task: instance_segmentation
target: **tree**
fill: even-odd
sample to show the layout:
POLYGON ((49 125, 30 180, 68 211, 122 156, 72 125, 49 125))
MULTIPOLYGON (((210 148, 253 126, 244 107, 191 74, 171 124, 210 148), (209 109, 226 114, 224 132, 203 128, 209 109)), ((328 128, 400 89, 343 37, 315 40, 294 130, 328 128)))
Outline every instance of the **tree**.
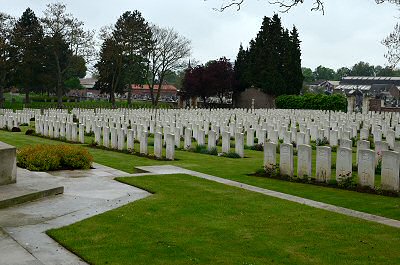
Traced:
POLYGON ((13 77, 15 84, 25 92, 25 102, 29 104, 29 93, 32 91, 38 91, 43 85, 42 77, 44 66, 44 51, 43 47, 44 43, 43 29, 38 19, 30 8, 27 8, 15 25, 11 34, 10 47, 10 53, 13 65, 13 77))
POLYGON ((201 97, 204 103, 206 103, 208 97, 212 96, 213 93, 208 85, 205 80, 205 67, 202 65, 197 65, 197 66, 193 68, 189 67, 190 68, 186 69, 184 78, 182 84, 182 88, 185 93, 186 98, 197 97, 201 97))
POLYGON ((260 30, 255 39, 250 41, 248 50, 244 50, 241 45, 235 64, 235 76, 239 85, 235 90, 235 95, 246 87, 253 86, 261 88, 265 93, 273 95, 290 94, 297 94, 300 92, 304 78, 301 69, 301 56, 299 35, 295 26, 291 32, 283 28, 279 17, 276 13, 272 18, 264 17, 260 30))
POLYGON ((354 76, 374 76, 375 74, 374 70, 374 66, 369 64, 370 63, 363 62, 361 61, 353 66, 351 70, 351 75, 354 76))
POLYGON ((318 80, 335 80, 335 72, 333 69, 322 66, 319 66, 315 69, 314 73, 315 79, 318 80))
POLYGON ((232 91, 234 80, 234 74, 233 67, 229 60, 223 57, 218 60, 211 61, 206 64, 204 71, 203 77, 204 87, 208 86, 207 90, 214 95, 218 96, 222 105, 223 101, 223 98, 227 93, 232 91))
POLYGON ((108 37, 110 38, 105 39, 101 47, 100 56, 99 60, 95 66, 98 72, 98 79, 95 85, 95 88, 100 90, 103 93, 109 93, 110 97, 108 98, 115 108, 115 92, 123 92, 124 88, 124 62, 124 57, 122 56, 123 52, 121 46, 117 43, 113 37, 108 37))
POLYGON ((186 63, 185 60, 190 54, 191 49, 189 40, 182 36, 181 36, 171 28, 162 28, 154 25, 151 27, 152 37, 152 47, 149 56, 149 61, 147 79, 150 89, 150 94, 153 106, 157 106, 161 94, 162 86, 167 75, 169 73, 183 68, 186 63), (158 88, 157 93, 154 97, 154 88, 157 84, 158 88))
POLYGON ((128 95, 128 104, 131 105, 132 85, 135 84, 142 84, 146 81, 147 67, 147 60, 152 44, 152 40, 151 38, 152 34, 149 26, 139 11, 135 11, 131 12, 125 12, 117 21, 113 32, 113 36, 117 44, 121 46, 122 51, 126 64, 123 65, 125 73, 123 83, 127 87, 128 95))
POLYGON ((311 83, 315 81, 315 79, 312 69, 304 67, 302 67, 302 73, 304 77, 304 82, 307 83, 311 83))
POLYGON ((66 75, 75 58, 80 56, 87 62, 91 60, 95 54, 94 49, 94 31, 86 31, 83 29, 84 23, 73 17, 72 14, 66 13, 66 6, 61 3, 47 4, 47 8, 44 12, 44 17, 42 20, 44 27, 46 39, 45 40, 48 46, 48 58, 51 62, 55 70, 55 77, 53 81, 56 87, 56 92, 58 100, 58 106, 62 108, 62 96, 65 94, 64 85, 65 80, 72 77, 66 75))
POLYGON ((344 77, 351 75, 351 69, 350 69, 346 67, 342 67, 338 69, 337 68, 336 75, 336 80, 340 80, 344 77))
POLYGON ((11 65, 10 60, 10 53, 9 55, 10 47, 10 40, 11 30, 13 27, 14 22, 11 16, 0 12, 0 108, 4 107, 4 90, 9 82, 10 76, 11 65))

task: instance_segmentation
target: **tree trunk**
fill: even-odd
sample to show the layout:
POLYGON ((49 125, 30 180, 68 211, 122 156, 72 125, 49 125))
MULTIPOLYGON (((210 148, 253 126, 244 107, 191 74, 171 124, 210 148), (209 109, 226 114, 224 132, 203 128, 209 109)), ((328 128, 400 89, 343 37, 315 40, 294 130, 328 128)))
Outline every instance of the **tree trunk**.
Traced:
POLYGON ((56 88, 57 102, 58 108, 63 108, 62 99, 63 94, 62 87, 62 73, 58 56, 56 52, 54 52, 55 60, 56 60, 57 72, 57 83, 56 88))
POLYGON ((25 104, 29 104, 30 103, 29 92, 30 91, 26 91, 25 94, 25 104))
POLYGON ((127 98, 128 103, 128 107, 131 107, 132 105, 132 87, 133 86, 129 85, 128 90, 128 100, 127 98))
POLYGON ((161 76, 159 81, 157 95, 156 97, 154 106, 157 106, 159 101, 160 96, 162 88, 162 85, 164 77, 162 76, 161 76))
POLYGON ((115 101, 115 92, 114 94, 115 89, 113 87, 110 93, 110 101, 112 104, 112 108, 116 108, 115 101))
POLYGON ((0 87, 0 108, 4 108, 4 88, 2 87, 0 87))

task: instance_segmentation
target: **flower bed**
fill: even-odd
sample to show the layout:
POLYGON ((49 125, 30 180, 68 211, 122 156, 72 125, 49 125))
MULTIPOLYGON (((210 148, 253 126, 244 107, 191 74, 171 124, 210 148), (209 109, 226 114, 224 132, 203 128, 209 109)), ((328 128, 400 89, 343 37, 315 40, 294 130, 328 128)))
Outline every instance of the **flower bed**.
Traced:
POLYGON ((93 161, 92 155, 85 149, 79 146, 61 145, 36 145, 34 146, 27 146, 22 148, 17 151, 17 156, 18 166, 33 171, 50 171, 68 169, 90 169, 93 161))

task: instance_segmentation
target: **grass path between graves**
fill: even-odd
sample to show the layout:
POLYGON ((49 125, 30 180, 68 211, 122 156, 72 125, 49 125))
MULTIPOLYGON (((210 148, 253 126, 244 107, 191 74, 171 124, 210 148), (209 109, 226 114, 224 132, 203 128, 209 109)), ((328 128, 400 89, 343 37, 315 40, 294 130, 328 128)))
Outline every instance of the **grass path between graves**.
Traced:
POLYGON ((49 235, 91 264, 175 264, 358 264, 400 264, 400 254, 398 247, 400 243, 399 230, 393 228, 322 210, 309 207, 186 175, 164 175, 121 178, 120 181, 153 192, 152 196, 66 227, 60 229, 48 231, 49 235))
MULTIPOLYGON (((395 219, 400 220, 400 198, 395 198, 355 192, 311 185, 307 184, 295 183, 272 179, 262 178, 247 175, 255 172, 263 166, 263 153, 249 150, 245 150, 246 159, 232 159, 194 153, 183 151, 176 151, 176 155, 177 161, 157 161, 141 157, 111 151, 89 148, 96 162, 127 172, 134 173, 136 166, 163 165, 169 164, 204 173, 256 186, 322 202, 373 214, 395 219)), ((59 141, 45 139, 31 136, 27 136, 22 133, 13 133, 0 131, 0 140, 15 146, 20 147, 27 145, 44 143, 49 144, 60 144, 59 141)), ((315 152, 313 155, 313 166, 315 169, 315 152)), ((336 153, 332 153, 334 162, 336 158, 336 153)), ((149 152, 152 153, 152 147, 149 147, 149 152)))

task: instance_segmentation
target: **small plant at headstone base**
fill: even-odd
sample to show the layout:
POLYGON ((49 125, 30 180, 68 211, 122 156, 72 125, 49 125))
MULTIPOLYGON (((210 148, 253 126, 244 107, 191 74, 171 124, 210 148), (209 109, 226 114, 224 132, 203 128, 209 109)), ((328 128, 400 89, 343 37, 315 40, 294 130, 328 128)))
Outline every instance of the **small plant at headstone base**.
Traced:
POLYGON ((298 154, 298 149, 293 149, 293 156, 297 156, 298 154))
POLYGON ((90 137, 94 137, 94 135, 95 135, 93 131, 88 132, 90 133, 86 133, 85 131, 84 135, 90 137))
POLYGON ((93 138, 91 142, 89 145, 90 147, 94 147, 98 146, 98 144, 93 138))
POLYGON ((370 143, 370 147, 373 151, 375 148, 374 139, 375 138, 371 135, 368 136, 368 140, 370 143))
POLYGON ((283 139, 279 139, 278 142, 278 144, 283 144, 283 139))
POLYGON ((252 146, 251 145, 250 150, 259 151, 264 151, 264 147, 263 144, 256 144, 252 146))
POLYGON ((215 147, 214 147, 210 149, 209 148, 208 152, 210 155, 214 155, 217 156, 218 154, 218 149, 215 147))
POLYGON ((273 178, 279 178, 280 174, 280 171, 279 164, 268 164, 264 166, 264 170, 266 177, 273 178))
POLYGON ((28 129, 25 133, 25 135, 35 135, 35 130, 31 129, 28 129))
POLYGON ((322 146, 329 145, 329 142, 327 138, 325 137, 322 138, 324 139, 320 139, 318 138, 316 142, 316 146, 322 146))
POLYGON ((357 147, 357 137, 352 137, 351 139, 352 143, 352 147, 357 147))
POLYGON ((332 152, 336 153, 337 151, 338 146, 332 146, 331 149, 332 152))
POLYGON ((382 152, 378 151, 377 154, 378 158, 377 163, 375 169, 375 174, 381 174, 382 166, 382 152))
POLYGON ((21 132, 21 129, 18 127, 13 127, 11 130, 11 132, 21 132))
POLYGON ((348 189, 352 190, 356 188, 357 186, 357 182, 356 184, 355 179, 351 172, 346 172, 348 173, 340 174, 339 175, 339 179, 337 182, 338 187, 342 189, 348 189))
POLYGON ((296 142, 294 141, 291 142, 291 143, 293 146, 293 148, 296 148, 297 146, 296 142))
POLYGON ((236 159, 241 158, 240 155, 235 152, 230 152, 226 153, 223 153, 219 154, 219 156, 228 158, 232 158, 236 159))

